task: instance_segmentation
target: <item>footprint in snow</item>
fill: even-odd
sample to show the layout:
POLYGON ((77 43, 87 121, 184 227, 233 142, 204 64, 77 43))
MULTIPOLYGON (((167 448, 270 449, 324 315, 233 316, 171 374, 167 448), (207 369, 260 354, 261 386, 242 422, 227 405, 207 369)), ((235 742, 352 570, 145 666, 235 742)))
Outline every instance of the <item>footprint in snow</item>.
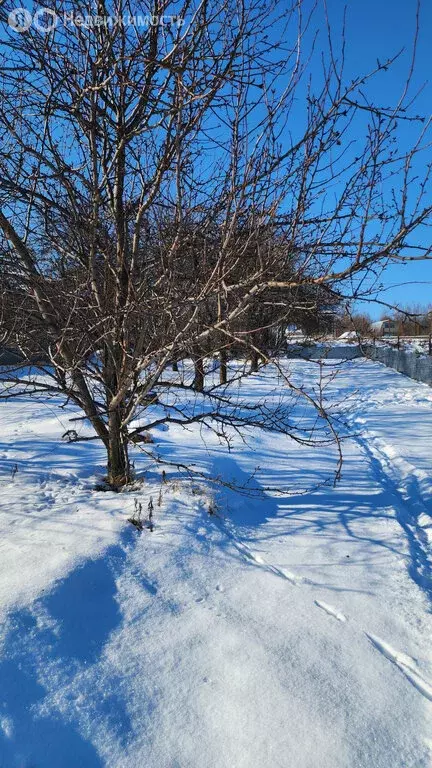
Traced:
POLYGON ((345 615, 338 611, 328 604, 319 600, 315 600, 315 605, 325 611, 329 615, 339 621, 344 623, 348 619, 346 619, 345 615))
POLYGON ((376 636, 365 632, 366 636, 372 644, 378 651, 398 668, 418 691, 426 698, 432 701, 432 683, 423 677, 418 670, 416 663, 411 657, 406 654, 397 651, 388 644, 376 636))
POLYGON ((288 581, 295 586, 305 581, 300 577, 296 576, 285 568, 279 568, 268 563, 259 555, 251 551, 244 544, 237 548, 244 553, 244 555, 249 559, 261 566, 266 570, 288 581))

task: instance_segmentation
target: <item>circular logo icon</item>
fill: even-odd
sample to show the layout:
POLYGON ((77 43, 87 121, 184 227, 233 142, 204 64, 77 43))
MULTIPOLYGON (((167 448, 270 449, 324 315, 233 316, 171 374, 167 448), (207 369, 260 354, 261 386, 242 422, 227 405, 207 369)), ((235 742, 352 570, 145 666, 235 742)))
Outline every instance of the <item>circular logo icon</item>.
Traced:
POLYGON ((17 32, 23 32, 27 31, 30 27, 32 23, 33 19, 31 13, 27 9, 23 8, 18 8, 10 12, 8 16, 8 25, 17 32))
POLYGON ((59 20, 56 12, 48 8, 45 7, 37 10, 33 18, 33 22, 36 28, 41 32, 45 33, 49 33, 54 30, 57 26, 59 20))

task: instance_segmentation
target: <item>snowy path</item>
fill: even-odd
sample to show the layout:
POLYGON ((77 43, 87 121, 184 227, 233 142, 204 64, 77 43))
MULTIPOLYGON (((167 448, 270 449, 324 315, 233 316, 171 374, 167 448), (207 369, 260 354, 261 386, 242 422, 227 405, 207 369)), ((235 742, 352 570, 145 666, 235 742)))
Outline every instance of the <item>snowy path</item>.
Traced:
MULTIPOLYGON (((31 767, 204 768, 424 768, 431 765, 432 685, 430 575, 432 488, 432 391, 369 361, 356 361, 342 367, 328 394, 341 401, 340 418, 354 433, 345 446, 344 472, 338 487, 323 486, 314 493, 249 498, 225 489, 214 491, 215 515, 208 515, 209 499, 199 488, 173 481, 119 496, 91 492, 90 466, 102 458, 93 443, 72 448, 58 443, 61 426, 39 406, 26 405, 26 422, 19 411, 0 406, 3 434, 0 497, 1 554, 0 603, 4 613, 0 667, 0 767, 31 767), (157 500, 161 490, 161 506, 156 506, 156 530, 139 535, 125 523, 136 498, 157 500), (74 480, 65 483, 71 462, 74 480)), ((206 451, 195 431, 162 434, 159 447, 171 458, 193 456, 196 465, 242 483, 259 463, 261 484, 316 485, 330 472, 333 458, 328 449, 299 448, 280 438, 254 436, 252 451, 238 445, 229 455, 214 443, 206 451)), ((311 363, 290 363, 299 382, 314 381, 316 367, 311 363)), ((270 384, 268 371, 250 381, 250 397, 261 396, 270 384)))

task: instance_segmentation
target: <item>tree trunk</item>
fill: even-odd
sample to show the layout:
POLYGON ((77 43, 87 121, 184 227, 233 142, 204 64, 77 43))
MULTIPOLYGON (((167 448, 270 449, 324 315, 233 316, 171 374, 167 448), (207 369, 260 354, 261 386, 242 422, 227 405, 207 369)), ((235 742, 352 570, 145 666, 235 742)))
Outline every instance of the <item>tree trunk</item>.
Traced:
POLYGON ((252 352, 251 363, 250 372, 257 372, 258 370, 258 353, 254 351, 252 352))
POLYGON ((202 357, 194 357, 194 369, 195 373, 194 377, 193 386, 194 389, 199 392, 203 392, 204 386, 204 370, 203 361, 202 357))
POLYGON ((220 384, 225 385, 227 382, 227 359, 226 350, 224 349, 220 351, 220 363, 219 374, 220 384))
POLYGON ((121 429, 121 414, 120 409, 115 409, 109 413, 109 422, 108 429, 109 433, 107 450, 108 452, 108 482, 114 489, 125 485, 131 480, 131 473, 128 452, 128 445, 127 440, 121 429))
POLYGON ((172 362, 172 371, 174 372, 178 372, 178 361, 175 359, 173 359, 172 362))

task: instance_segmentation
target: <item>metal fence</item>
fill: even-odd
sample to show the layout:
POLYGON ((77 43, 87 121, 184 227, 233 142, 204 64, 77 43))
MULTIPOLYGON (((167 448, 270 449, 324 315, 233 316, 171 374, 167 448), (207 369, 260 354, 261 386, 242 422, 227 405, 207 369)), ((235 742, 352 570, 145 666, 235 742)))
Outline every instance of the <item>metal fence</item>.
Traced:
POLYGON ((413 351, 404 347, 407 345, 413 347, 414 344, 426 354, 432 355, 432 334, 427 335, 409 336, 383 336, 370 342, 376 343, 378 339, 381 344, 385 344, 393 348, 400 349, 407 351, 413 351))
POLYGON ((369 358, 377 361, 413 379, 432 386, 432 356, 429 354, 424 354, 411 350, 405 350, 392 344, 380 344, 366 343, 362 348, 364 355, 369 358))

